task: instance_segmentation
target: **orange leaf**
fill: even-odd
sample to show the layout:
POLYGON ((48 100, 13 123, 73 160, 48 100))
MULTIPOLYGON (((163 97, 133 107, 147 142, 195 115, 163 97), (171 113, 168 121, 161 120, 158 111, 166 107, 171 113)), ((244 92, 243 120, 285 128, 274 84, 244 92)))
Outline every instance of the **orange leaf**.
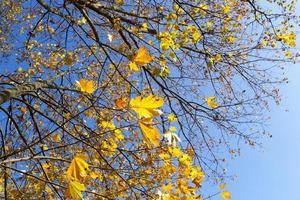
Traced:
POLYGON ((124 109, 126 107, 127 103, 127 98, 125 97, 121 97, 115 100, 115 104, 117 109, 124 109))
POLYGON ((149 55, 148 49, 143 46, 140 48, 139 48, 132 60, 134 62, 137 64, 142 66, 149 63, 153 61, 153 57, 149 55))
POLYGON ((56 142, 60 142, 61 141, 61 137, 59 133, 55 133, 57 134, 53 135, 53 141, 56 142))
POLYGON ((148 49, 143 46, 140 48, 139 48, 133 57, 130 63, 129 64, 130 69, 134 71, 139 71, 138 65, 141 66, 143 66, 153 61, 153 57, 149 55, 148 49))

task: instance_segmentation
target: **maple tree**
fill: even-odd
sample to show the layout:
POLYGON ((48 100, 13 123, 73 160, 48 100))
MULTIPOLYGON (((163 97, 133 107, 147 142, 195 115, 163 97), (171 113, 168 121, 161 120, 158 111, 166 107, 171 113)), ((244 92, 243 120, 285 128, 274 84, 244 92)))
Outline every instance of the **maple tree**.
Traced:
POLYGON ((241 141, 252 146, 260 145, 259 137, 267 134, 264 129, 265 115, 261 115, 268 107, 270 100, 280 101, 277 85, 287 80, 281 73, 281 64, 295 61, 299 55, 292 49, 296 46, 295 27, 298 23, 298 17, 294 15, 295 2, 278 0, 259 2, 248 0, 148 0, 53 0, 2 0, 0 4, 0 51, 2 72, 0 76, 1 147, 0 160, 0 191, 5 199, 29 199, 33 198, 60 199, 178 199, 187 200, 206 199, 200 188, 205 180, 220 184, 219 196, 226 200, 231 199, 231 193, 225 189, 226 175, 226 157, 219 151, 228 152, 231 157, 239 155, 241 141))

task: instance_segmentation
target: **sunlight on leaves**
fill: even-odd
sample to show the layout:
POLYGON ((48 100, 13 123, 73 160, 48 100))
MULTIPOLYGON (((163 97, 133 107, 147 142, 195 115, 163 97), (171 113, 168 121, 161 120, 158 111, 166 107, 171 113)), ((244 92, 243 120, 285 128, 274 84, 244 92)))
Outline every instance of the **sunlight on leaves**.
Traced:
POLYGON ((143 98, 140 96, 138 96, 130 101, 130 105, 131 109, 135 111, 141 119, 142 117, 149 118, 158 116, 163 113, 157 108, 160 108, 164 103, 164 102, 163 98, 155 96, 156 95, 150 95, 150 96, 143 98))
POLYGON ((68 187, 67 191, 66 192, 67 196, 69 196, 73 198, 71 199, 77 200, 81 200, 83 198, 82 191, 85 191, 86 189, 84 185, 85 184, 80 183, 77 181, 70 181, 68 187))
POLYGON ((80 81, 76 81, 77 85, 80 89, 83 92, 87 92, 85 93, 91 94, 96 90, 94 82, 95 81, 83 79, 80 79, 80 81))
POLYGON ((219 105, 214 101, 216 97, 217 96, 211 96, 207 98, 206 97, 206 102, 208 106, 212 109, 219 107, 219 105))
POLYGON ((130 69, 134 71, 139 71, 138 65, 139 66, 144 66, 149 63, 153 61, 153 57, 149 55, 148 49, 143 46, 140 48, 139 48, 129 64, 130 69))
POLYGON ((157 128, 153 125, 153 122, 151 118, 144 118, 139 121, 140 128, 141 128, 144 140, 147 144, 149 147, 152 144, 157 147, 158 146, 159 146, 160 137, 161 137, 159 132, 157 128))

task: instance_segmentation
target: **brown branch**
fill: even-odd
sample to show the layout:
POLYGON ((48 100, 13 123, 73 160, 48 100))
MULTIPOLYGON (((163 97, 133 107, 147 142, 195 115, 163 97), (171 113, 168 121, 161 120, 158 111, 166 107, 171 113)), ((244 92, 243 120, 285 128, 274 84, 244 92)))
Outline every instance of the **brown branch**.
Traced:
POLYGON ((27 83, 3 90, 4 91, 0 91, 0 105, 12 99, 13 98, 19 97, 19 96, 33 92, 35 92, 40 89, 45 88, 51 88, 50 84, 46 81, 36 81, 38 82, 28 83, 27 83))

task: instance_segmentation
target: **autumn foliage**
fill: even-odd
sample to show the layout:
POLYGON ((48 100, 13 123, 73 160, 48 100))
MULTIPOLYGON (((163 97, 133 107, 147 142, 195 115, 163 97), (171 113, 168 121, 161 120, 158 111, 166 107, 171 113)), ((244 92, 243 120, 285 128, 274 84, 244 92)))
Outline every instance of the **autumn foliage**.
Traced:
POLYGON ((254 147, 260 145, 259 137, 270 136, 264 129, 265 115, 270 100, 280 101, 277 84, 286 81, 285 76, 279 75, 281 64, 295 61, 298 55, 293 49, 296 45, 295 27, 299 19, 294 14, 295 2, 267 1, 263 3, 250 0, 161 0, 157 1, 131 0, 33 0, 29 1, 3 0, 0 4, 0 48, 1 64, 0 87, 0 142, 0 196, 6 199, 114 199, 199 200, 216 197, 231 200, 231 194, 226 188, 225 182, 229 180, 226 173, 227 158, 239 156, 241 142, 254 147), (202 187, 205 182, 216 184, 216 194, 205 193, 202 187))

